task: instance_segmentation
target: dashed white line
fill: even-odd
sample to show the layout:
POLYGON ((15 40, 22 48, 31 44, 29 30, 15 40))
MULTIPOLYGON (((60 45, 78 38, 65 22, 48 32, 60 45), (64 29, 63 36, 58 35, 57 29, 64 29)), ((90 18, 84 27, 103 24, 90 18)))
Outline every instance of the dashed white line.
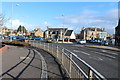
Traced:
POLYGON ((72 50, 75 52, 81 52, 78 50, 72 50))
POLYGON ((86 53, 87 52, 79 51, 82 53, 87 55, 91 55, 90 54, 86 53))
POLYGON ((112 58, 117 58, 106 54, 105 54, 98 52, 93 52, 95 53, 106 56, 112 58))
MULTIPOLYGON (((109 52, 109 54, 118 55, 117 53, 113 53, 109 52)), ((108 51, 104 50, 101 51, 103 52, 107 52, 108 54, 108 51)))
POLYGON ((91 55, 87 53, 82 51, 76 50, 72 50, 75 52, 84 53, 82 54, 91 55))

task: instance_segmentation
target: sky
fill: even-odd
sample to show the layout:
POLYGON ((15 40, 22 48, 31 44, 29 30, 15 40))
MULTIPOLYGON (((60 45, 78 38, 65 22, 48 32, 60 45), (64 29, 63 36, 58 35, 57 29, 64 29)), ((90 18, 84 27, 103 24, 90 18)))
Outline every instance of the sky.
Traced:
POLYGON ((118 19, 118 2, 2 2, 2 13, 5 14, 6 18, 8 18, 8 20, 5 24, 6 27, 14 29, 17 29, 19 25, 25 26, 27 30, 32 30, 35 28, 41 28, 43 31, 47 29, 47 26, 52 27, 62 27, 74 30, 77 34, 78 33, 80 32, 82 27, 88 28, 86 27, 92 27, 105 28, 105 29, 108 33, 109 34, 114 34, 115 30, 116 25, 117 27, 118 19), (10 25, 11 23, 12 20, 12 26, 10 25), (13 5, 13 9, 12 7, 13 5))

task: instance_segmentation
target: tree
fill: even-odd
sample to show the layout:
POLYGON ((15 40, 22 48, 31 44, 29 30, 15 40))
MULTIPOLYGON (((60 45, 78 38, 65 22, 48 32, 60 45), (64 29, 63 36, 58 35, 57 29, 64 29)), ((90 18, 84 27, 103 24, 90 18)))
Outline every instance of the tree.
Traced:
POLYGON ((5 15, 1 14, 0 15, 0 27, 4 25, 5 21, 7 21, 7 18, 6 20, 5 15))
POLYGON ((17 30, 17 32, 27 33, 25 32, 27 31, 25 27, 20 25, 17 30))

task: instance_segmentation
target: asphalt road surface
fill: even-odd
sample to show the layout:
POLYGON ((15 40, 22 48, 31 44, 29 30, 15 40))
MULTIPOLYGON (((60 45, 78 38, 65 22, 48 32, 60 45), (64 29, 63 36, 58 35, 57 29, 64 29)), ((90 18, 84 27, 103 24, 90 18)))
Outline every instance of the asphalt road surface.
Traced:
MULTIPOLYGON (((110 79, 114 79, 112 78, 116 79, 120 78, 119 73, 119 64, 120 64, 119 60, 120 56, 118 55, 120 55, 120 51, 116 51, 103 49, 93 48, 87 47, 84 45, 73 43, 75 44, 70 44, 54 43, 50 43, 53 44, 58 45, 63 47, 76 54, 77 56, 85 61, 100 73, 106 78, 110 79)), ((76 60, 76 62, 78 65, 82 65, 81 64, 80 62, 76 60)))
MULTIPOLYGON (((66 44, 52 43, 55 44, 59 45, 69 50, 74 53, 79 57, 85 61, 99 72, 105 77, 108 78, 118 78, 118 59, 120 52, 116 51, 108 50, 93 48, 85 47, 84 45, 78 44, 66 44)), ((76 63, 79 64, 79 62, 76 63)))

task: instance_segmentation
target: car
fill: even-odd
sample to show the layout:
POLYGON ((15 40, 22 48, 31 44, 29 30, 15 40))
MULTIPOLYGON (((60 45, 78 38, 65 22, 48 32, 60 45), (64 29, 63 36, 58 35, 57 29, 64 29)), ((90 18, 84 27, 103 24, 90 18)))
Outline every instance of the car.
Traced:
POLYGON ((39 37, 34 37, 30 40, 41 40, 43 38, 39 37))
POLYGON ((92 40, 89 42, 94 43, 100 43, 102 41, 98 40, 92 40))
POLYGON ((46 42, 50 43, 54 41, 54 39, 52 38, 48 38, 46 42))
POLYGON ((43 38, 39 37, 35 37, 34 39, 37 40, 41 40, 43 38))
POLYGON ((16 41, 25 42, 26 38, 25 38, 21 36, 17 36, 16 41))
POLYGON ((65 37, 64 41, 68 41, 70 39, 66 38, 65 37))
POLYGON ((92 40, 89 42, 93 43, 97 43, 97 40, 92 40))
POLYGON ((108 41, 100 41, 102 42, 99 44, 103 45, 107 45, 105 46, 109 45, 109 42, 108 41))
POLYGON ((18 39, 17 38, 16 36, 10 36, 7 38, 14 40, 18 39))
POLYGON ((77 43, 84 44, 86 43, 86 40, 85 39, 81 39, 77 41, 77 43))

